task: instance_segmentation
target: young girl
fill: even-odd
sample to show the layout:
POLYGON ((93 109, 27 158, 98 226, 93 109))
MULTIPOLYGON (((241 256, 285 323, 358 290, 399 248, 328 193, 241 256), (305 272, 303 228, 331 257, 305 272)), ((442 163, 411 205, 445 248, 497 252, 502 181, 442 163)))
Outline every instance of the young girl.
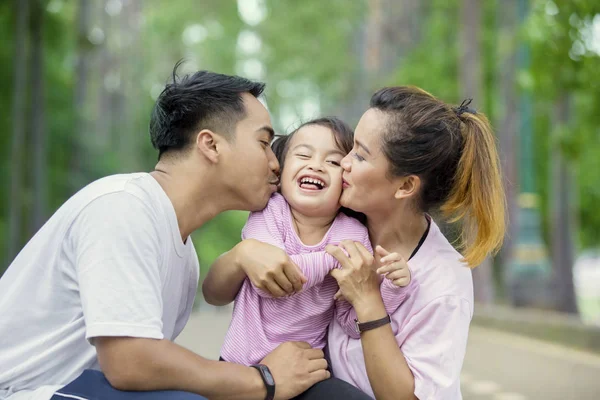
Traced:
MULTIPOLYGON (((282 248, 299 267, 306 279, 301 292, 284 298, 273 298, 267 293, 253 286, 249 279, 245 280, 236 298, 232 320, 221 350, 222 360, 248 365, 255 365, 279 345, 288 341, 306 341, 315 349, 325 347, 327 327, 334 317, 334 308, 338 308, 335 317, 349 336, 358 338, 356 315, 349 303, 343 300, 334 301, 338 286, 328 272, 339 266, 338 261, 324 251, 328 244, 338 244, 343 240, 359 241, 372 253, 367 228, 357 220, 341 212, 339 202, 342 190, 342 169, 339 162, 353 147, 353 131, 338 118, 321 118, 307 122, 289 135, 278 140, 273 147, 282 168, 279 193, 275 193, 264 210, 251 213, 242 233, 242 239, 256 239, 282 248)), ((410 276, 407 264, 395 254, 388 255, 382 248, 377 250, 387 268, 387 279, 382 280, 380 288, 388 314, 393 313, 403 301, 410 276)))

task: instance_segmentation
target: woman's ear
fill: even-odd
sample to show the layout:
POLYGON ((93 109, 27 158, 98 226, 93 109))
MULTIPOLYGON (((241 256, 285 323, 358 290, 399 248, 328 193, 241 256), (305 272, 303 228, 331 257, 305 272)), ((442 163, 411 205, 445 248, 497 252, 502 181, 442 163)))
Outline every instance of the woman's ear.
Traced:
POLYGON ((419 177, 415 175, 411 175, 399 178, 397 189, 394 195, 396 199, 408 198, 414 196, 419 192, 420 188, 421 182, 419 177))
POLYGON ((197 134, 196 139, 196 147, 198 151, 212 163, 217 163, 219 158, 219 154, 221 137, 210 130, 204 129, 197 134))

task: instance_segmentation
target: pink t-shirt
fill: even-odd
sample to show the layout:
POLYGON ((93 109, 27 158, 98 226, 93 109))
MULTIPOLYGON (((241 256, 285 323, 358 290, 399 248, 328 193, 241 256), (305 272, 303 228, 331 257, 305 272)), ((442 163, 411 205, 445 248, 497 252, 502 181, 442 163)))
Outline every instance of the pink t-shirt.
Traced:
MULTIPOLYGON (((249 279, 245 280, 236 298, 231 323, 221 350, 221 357, 227 361, 247 365, 256 364, 279 345, 288 341, 305 341, 315 348, 323 348, 326 343, 327 328, 334 317, 334 308, 337 323, 344 335, 359 338, 355 323, 356 314, 348 302, 344 301, 335 302, 333 297, 338 289, 337 282, 328 274, 332 269, 340 266, 337 260, 325 252, 325 247, 329 244, 338 244, 345 239, 360 242, 372 253, 367 228, 358 221, 341 213, 336 218, 320 243, 310 246, 303 244, 295 231, 289 206, 281 194, 275 193, 263 211, 251 213, 242 233, 242 239, 256 239, 282 248, 299 267, 308 280, 305 284, 301 292, 284 298, 273 298, 267 293, 254 287, 249 279)), ((381 291, 385 306, 389 313, 394 312, 402 302, 411 285, 405 288, 396 287, 389 280, 384 279, 381 284, 381 291)))
MULTIPOLYGON (((454 400, 461 399, 459 376, 465 354, 469 327, 473 312, 473 287, 471 271, 466 265, 460 262, 461 256, 451 245, 443 235, 436 224, 432 221, 429 233, 421 247, 408 263, 411 270, 412 280, 402 306, 391 314, 393 331, 397 342, 415 378, 415 395, 421 400, 454 400)), ((329 328, 328 344, 334 376, 349 382, 374 397, 367 373, 360 339, 349 337, 335 320, 329 328)))

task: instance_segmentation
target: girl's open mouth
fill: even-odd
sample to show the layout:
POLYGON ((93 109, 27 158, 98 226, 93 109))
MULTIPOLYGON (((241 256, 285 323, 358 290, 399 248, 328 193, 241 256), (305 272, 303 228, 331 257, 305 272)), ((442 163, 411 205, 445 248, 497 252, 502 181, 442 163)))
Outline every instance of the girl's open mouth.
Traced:
POLYGON ((305 176, 307 175, 300 177, 298 180, 298 184, 300 188, 307 190, 314 190, 316 191, 324 189, 326 187, 326 183, 322 180, 316 177, 310 176, 305 176))

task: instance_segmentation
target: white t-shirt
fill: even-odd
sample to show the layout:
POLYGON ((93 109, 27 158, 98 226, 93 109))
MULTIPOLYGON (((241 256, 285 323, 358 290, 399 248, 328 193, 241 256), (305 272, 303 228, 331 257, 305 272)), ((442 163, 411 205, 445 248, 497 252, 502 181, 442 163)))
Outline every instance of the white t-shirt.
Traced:
POLYGON ((0 280, 0 399, 21 400, 48 400, 57 389, 75 379, 84 369, 99 369, 95 348, 90 343, 95 336, 123 336, 174 340, 185 326, 190 315, 198 285, 199 267, 196 253, 190 237, 183 243, 172 203, 156 180, 147 173, 107 176, 90 184, 67 201, 36 234, 18 255, 0 280))

